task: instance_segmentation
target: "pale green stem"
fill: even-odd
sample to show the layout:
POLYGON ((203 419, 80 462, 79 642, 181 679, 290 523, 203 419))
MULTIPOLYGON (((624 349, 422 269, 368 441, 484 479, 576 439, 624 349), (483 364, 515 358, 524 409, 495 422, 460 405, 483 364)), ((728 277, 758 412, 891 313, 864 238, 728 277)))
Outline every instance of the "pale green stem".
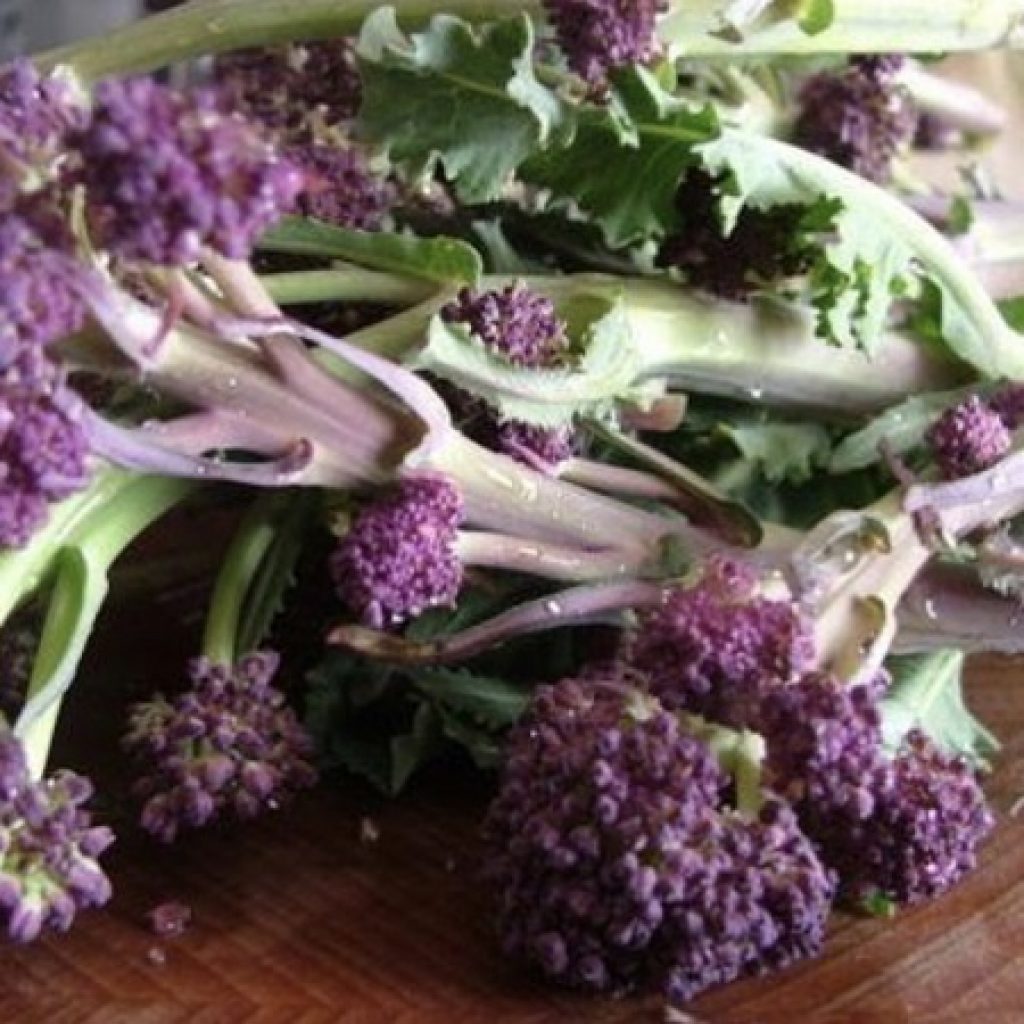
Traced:
POLYGON ((391 306, 413 306, 429 298, 436 290, 435 286, 415 279, 354 267, 339 269, 303 271, 263 275, 260 280, 272 299, 280 305, 295 305, 324 302, 365 302, 391 306))

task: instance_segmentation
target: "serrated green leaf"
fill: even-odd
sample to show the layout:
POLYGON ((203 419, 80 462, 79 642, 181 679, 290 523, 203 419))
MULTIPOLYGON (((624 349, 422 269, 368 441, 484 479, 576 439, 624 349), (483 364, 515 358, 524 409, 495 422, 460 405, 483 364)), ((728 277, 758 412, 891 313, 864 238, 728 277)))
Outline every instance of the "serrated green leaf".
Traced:
POLYGON ((887 410, 858 431, 847 436, 835 447, 828 465, 830 473, 844 473, 870 465, 880 460, 880 447, 883 441, 894 454, 902 454, 912 450, 923 443, 925 433, 943 411, 971 394, 978 393, 977 387, 914 396, 902 403, 887 410))
POLYGON ((487 770, 497 768, 501 761, 502 745, 499 735, 464 719, 447 707, 442 705, 437 708, 443 731, 447 738, 464 749, 477 767, 487 770))
POLYGON ((417 687, 435 701, 454 712, 479 724, 485 724, 493 730, 506 728, 518 720, 528 703, 530 691, 527 687, 494 677, 482 676, 461 669, 413 669, 410 674, 417 687))
POLYGON ((389 790, 392 795, 397 795, 405 786, 416 770, 435 756, 439 751, 442 741, 441 722, 433 707, 426 703, 421 703, 415 712, 411 732, 391 738, 390 744, 390 767, 389 790))
POLYGON ((738 425, 723 424, 720 429, 736 446, 746 460, 754 463, 769 482, 778 483, 785 481, 800 483, 810 479, 814 472, 827 462, 830 452, 830 441, 828 431, 821 424, 803 423, 766 423, 761 425, 738 425))
POLYGON ((927 655, 892 658, 886 663, 894 678, 889 690, 881 704, 883 739, 888 749, 894 753, 909 730, 919 728, 948 753, 963 756, 982 767, 999 749, 999 742, 970 712, 963 703, 962 676, 965 657, 960 651, 938 651, 927 655))
POLYGON ((412 276, 439 283, 472 284, 478 280, 483 270, 481 257, 473 246, 462 240, 443 237, 422 238, 409 234, 356 231, 306 218, 286 217, 261 237, 259 245, 263 250, 342 259, 375 270, 412 276))
POLYGON ((407 36, 397 27, 394 8, 382 8, 368 16, 357 49, 363 86, 363 98, 357 130, 364 139, 386 148, 392 160, 416 175, 426 174, 439 162, 461 199, 472 204, 497 198, 515 169, 562 128, 564 116, 561 101, 534 77, 534 33, 531 19, 523 13, 474 30, 464 21, 439 13, 424 32, 407 36))
POLYGON ((680 216, 674 205, 678 182, 692 159, 693 146, 717 135, 718 120, 711 106, 695 109, 664 92, 654 75, 639 67, 627 69, 616 75, 609 104, 584 108, 578 114, 572 142, 562 150, 553 148, 529 161, 521 170, 521 177, 550 191, 556 201, 572 203, 591 217, 601 227, 608 245, 617 249, 643 239, 661 237, 680 226, 680 216))
POLYGON ((570 322, 570 336, 575 335, 582 354, 573 367, 543 370, 518 368, 486 350, 463 328, 435 316, 428 330, 426 346, 415 356, 415 368, 428 371, 484 399, 501 417, 550 428, 571 424, 579 415, 600 418, 610 414, 618 401, 634 398, 643 401, 644 389, 635 385, 641 358, 621 299, 613 302, 594 296, 592 301, 579 299, 574 309, 559 308, 559 314, 570 322), (573 331, 573 321, 586 323, 582 330, 573 331))

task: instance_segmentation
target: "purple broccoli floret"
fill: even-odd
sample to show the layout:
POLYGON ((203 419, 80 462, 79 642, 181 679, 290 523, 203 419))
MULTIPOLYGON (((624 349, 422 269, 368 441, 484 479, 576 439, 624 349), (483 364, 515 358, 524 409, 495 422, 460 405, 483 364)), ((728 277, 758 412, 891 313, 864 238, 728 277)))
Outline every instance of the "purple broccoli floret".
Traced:
POLYGON ((1000 417, 1007 428, 1012 431, 1017 429, 1024 424, 1024 386, 1016 384, 1007 384, 1000 388, 989 397, 988 404, 1000 417))
POLYGON ((214 65, 216 83, 227 105, 276 133, 281 133, 291 140, 307 142, 314 122, 321 127, 331 127, 354 117, 360 106, 362 95, 357 59, 350 39, 337 39, 276 48, 244 49, 217 56, 214 65))
POLYGON ((26 58, 19 58, 0 67, 0 149, 9 157, 31 166, 44 166, 59 153, 68 132, 83 125, 86 119, 85 108, 77 99, 68 80, 59 76, 41 77, 31 61, 26 58))
POLYGON ((285 156, 304 173, 304 190, 298 201, 298 209, 302 214, 342 227, 371 231, 379 230, 396 199, 396 190, 388 180, 372 170, 363 154, 356 149, 316 144, 289 148, 285 156))
POLYGON ((831 900, 832 882, 788 811, 771 799, 753 821, 721 806, 727 780, 705 744, 693 737, 658 701, 613 678, 591 675, 539 688, 529 711, 509 739, 501 788, 483 825, 488 849, 485 876, 498 890, 500 929, 506 951, 530 961, 552 979, 576 988, 617 991, 650 982, 675 999, 687 999, 706 988, 817 951, 831 900))
POLYGON ((564 322, 558 318, 554 305, 550 299, 517 282, 501 291, 478 291, 465 287, 456 299, 443 307, 440 315, 445 322, 462 326, 492 354, 515 366, 537 368, 555 365, 564 355, 569 345, 564 322))
POLYGON ((197 259, 205 245, 230 258, 247 258, 258 236, 294 205, 302 186, 302 172, 276 154, 274 150, 244 118, 223 112, 213 91, 177 92, 146 77, 103 82, 96 88, 93 120, 75 139, 81 160, 78 174, 86 187, 90 216, 101 243, 117 256, 165 265, 183 265, 197 259))
POLYGON ((992 828, 992 819, 974 772, 962 758, 942 754, 919 730, 909 733, 894 759, 883 751, 878 702, 885 689, 884 677, 852 688, 826 676, 808 675, 796 683, 772 689, 764 698, 757 725, 768 741, 767 775, 773 787, 791 800, 804 830, 819 847, 824 862, 837 871, 845 896, 856 901, 884 900, 904 905, 932 898, 949 888, 975 865, 977 847, 992 828))
POLYGON ((711 559, 697 585, 673 591, 664 604, 644 617, 632 642, 631 663, 649 678, 651 689, 667 707, 684 709, 724 723, 742 725, 751 721, 765 685, 794 678, 807 669, 815 655, 811 627, 791 600, 771 600, 758 595, 756 579, 745 567, 727 559, 711 559))
POLYGON ((276 808, 296 791, 316 782, 311 740, 272 682, 280 661, 277 653, 262 652, 245 655, 234 665, 216 664, 205 658, 197 658, 188 666, 192 687, 170 701, 160 697, 133 707, 123 746, 136 758, 144 771, 133 788, 144 801, 141 822, 144 829, 166 842, 172 841, 182 827, 200 827, 228 814, 247 819, 276 808))
POLYGON ((757 290, 803 273, 809 266, 809 251, 798 243, 798 227, 802 212, 801 207, 784 205, 761 211, 747 206, 741 210, 735 225, 727 236, 723 232, 717 208, 717 184, 708 174, 691 170, 679 185, 674 201, 684 227, 666 239, 658 252, 658 265, 677 268, 692 286, 730 300, 743 301, 757 290))
POLYGON ((84 488, 90 480, 90 444, 81 420, 84 406, 65 383, 62 373, 37 350, 28 349, 22 352, 0 375, 0 547, 21 547, 47 521, 50 503, 59 501, 84 488))
POLYGON ((655 34, 657 15, 667 9, 667 0, 545 0, 545 7, 570 68, 593 85, 602 86, 610 72, 630 64, 649 62, 655 55, 658 49, 655 34))
POLYGON ((945 411, 927 432, 926 439, 941 473, 949 480, 974 474, 991 466, 1006 454, 1011 447, 1012 439, 1000 411, 977 396, 972 396, 962 403, 945 411))
POLYGON ((44 195, 21 198, 15 208, 0 215, 0 279, 4 283, 0 295, 0 368, 8 366, 24 348, 41 346, 64 337, 80 328, 85 318, 85 307, 75 283, 82 273, 73 259, 72 241, 65 220, 44 195))
POLYGON ((913 139, 918 115, 909 95, 897 81, 903 59, 895 55, 855 58, 844 71, 820 73, 807 81, 800 94, 801 111, 794 126, 794 142, 849 169, 872 181, 884 183, 890 180, 893 160, 913 139))
POLYGON ((462 498, 455 486, 439 475, 405 477, 392 493, 364 507, 331 557, 330 570, 340 597, 350 609, 372 628, 394 627, 432 607, 453 605, 462 586, 463 568, 456 549, 458 529, 463 517, 462 498))
POLYGON ((85 806, 94 791, 88 779, 68 771, 61 771, 44 780, 35 782, 31 777, 20 741, 6 727, 0 734, 0 904, 9 937, 16 942, 31 942, 47 927, 67 932, 78 910, 105 904, 111 896, 110 882, 97 860, 113 841, 113 834, 107 827, 93 825, 85 806))

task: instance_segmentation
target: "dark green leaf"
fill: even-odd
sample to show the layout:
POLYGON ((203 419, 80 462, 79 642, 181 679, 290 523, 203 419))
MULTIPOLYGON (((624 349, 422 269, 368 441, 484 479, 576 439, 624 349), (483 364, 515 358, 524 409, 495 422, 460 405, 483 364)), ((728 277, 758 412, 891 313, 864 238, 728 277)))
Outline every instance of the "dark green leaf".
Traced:
POLYGON ((770 483, 778 483, 785 480, 798 483, 808 480, 815 470, 827 463, 830 450, 829 433, 820 424, 804 423, 767 423, 762 425, 735 426, 723 424, 721 429, 737 447, 745 459, 753 463, 770 483))
POLYGON ((461 240, 442 237, 420 238, 410 234, 356 231, 309 219, 288 216, 262 237, 260 247, 264 250, 342 259, 376 270, 413 276, 440 283, 475 283, 482 272, 482 259, 473 246, 461 240))
POLYGON ((417 687, 436 702, 461 715, 496 730, 508 727, 518 720, 528 703, 530 692, 529 688, 503 679, 477 675, 465 670, 439 668, 435 669, 413 669, 410 674, 417 687))
POLYGON ((364 97, 357 131, 365 139, 386 148, 392 160, 406 167, 414 175, 429 173, 438 161, 460 197, 469 203, 496 199, 515 169, 562 128, 563 106, 555 95, 539 83, 533 73, 534 43, 532 20, 524 13, 474 30, 462 20, 439 13, 424 32, 407 36, 398 28, 393 8, 381 8, 367 19, 358 46, 364 97))
POLYGON ((1015 330, 1024 332, 1024 295, 1002 300, 998 305, 1003 316, 1009 325, 1015 330))

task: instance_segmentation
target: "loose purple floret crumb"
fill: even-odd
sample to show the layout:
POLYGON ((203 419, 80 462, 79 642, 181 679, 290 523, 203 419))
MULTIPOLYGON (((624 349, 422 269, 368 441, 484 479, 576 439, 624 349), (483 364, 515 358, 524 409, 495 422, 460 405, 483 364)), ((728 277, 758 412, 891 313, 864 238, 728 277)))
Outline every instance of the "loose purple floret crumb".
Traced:
POLYGON ((356 149, 317 144, 289 148, 285 155, 304 174, 304 189, 298 201, 299 212, 306 216, 347 228, 369 231, 379 231, 396 200, 397 190, 387 179, 374 172, 361 152, 356 149))

